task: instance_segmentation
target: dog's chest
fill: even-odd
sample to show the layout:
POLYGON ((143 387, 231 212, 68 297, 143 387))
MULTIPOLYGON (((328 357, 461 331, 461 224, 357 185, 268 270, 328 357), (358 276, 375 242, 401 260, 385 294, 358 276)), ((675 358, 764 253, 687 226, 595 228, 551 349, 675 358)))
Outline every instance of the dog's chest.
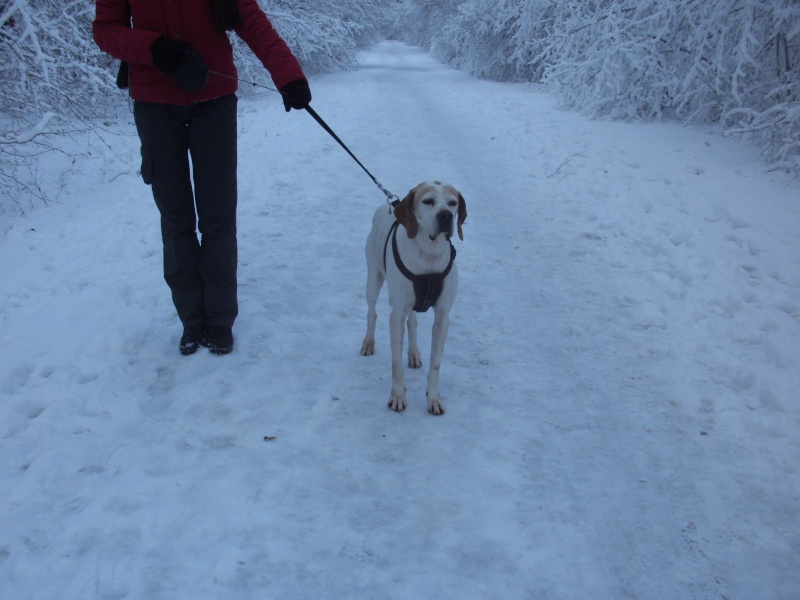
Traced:
POLYGON ((456 255, 455 247, 450 242, 450 259, 445 269, 441 273, 417 274, 410 271, 403 262, 398 250, 396 234, 399 223, 395 222, 391 228, 384 247, 384 269, 386 268, 387 252, 390 239, 392 243, 392 253, 396 266, 406 279, 412 282, 415 295, 415 303, 412 309, 417 312, 425 312, 430 308, 435 305, 442 292, 444 281, 452 269, 456 255))

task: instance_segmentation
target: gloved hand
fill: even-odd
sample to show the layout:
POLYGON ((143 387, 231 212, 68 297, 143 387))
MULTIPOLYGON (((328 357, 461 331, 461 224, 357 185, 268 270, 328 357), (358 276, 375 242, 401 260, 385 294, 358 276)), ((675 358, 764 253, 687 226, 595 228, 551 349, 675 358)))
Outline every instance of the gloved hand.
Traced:
POLYGON ((198 91, 204 87, 208 80, 209 72, 208 66, 199 54, 187 46, 183 51, 184 55, 184 60, 172 75, 177 85, 185 91, 190 92, 198 91))
POLYGON ((203 88, 207 82, 209 73, 207 65, 200 55, 192 49, 188 43, 177 41, 161 36, 151 46, 154 64, 160 71, 172 75, 177 85, 185 91, 194 92, 203 88))
POLYGON ((286 112, 288 112, 293 108, 297 110, 303 109, 307 107, 312 99, 310 89, 308 85, 305 81, 294 81, 283 87, 280 91, 281 92, 286 112))
POLYGON ((187 43, 173 40, 161 35, 150 47, 154 65, 161 71, 165 73, 171 73, 175 72, 185 59, 184 50, 190 46, 187 43))

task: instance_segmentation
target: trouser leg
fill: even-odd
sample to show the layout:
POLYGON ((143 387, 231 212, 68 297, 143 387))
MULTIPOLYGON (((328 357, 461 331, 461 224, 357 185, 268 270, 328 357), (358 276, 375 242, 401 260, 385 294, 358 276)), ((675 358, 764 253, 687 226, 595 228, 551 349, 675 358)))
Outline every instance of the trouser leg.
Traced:
POLYGON ((204 283, 204 305, 207 324, 211 326, 232 326, 238 314, 237 289, 237 265, 238 261, 237 238, 237 156, 236 97, 232 95, 195 105, 188 130, 195 188, 195 199, 199 221, 198 226, 201 234, 199 266, 204 283))
POLYGON ((154 199, 161 215, 164 277, 172 293, 173 302, 184 326, 205 325, 204 293, 199 264, 200 248, 196 233, 196 216, 189 164, 187 127, 170 105, 135 102, 134 108, 135 121, 142 145, 142 174, 145 182, 151 185, 154 199))

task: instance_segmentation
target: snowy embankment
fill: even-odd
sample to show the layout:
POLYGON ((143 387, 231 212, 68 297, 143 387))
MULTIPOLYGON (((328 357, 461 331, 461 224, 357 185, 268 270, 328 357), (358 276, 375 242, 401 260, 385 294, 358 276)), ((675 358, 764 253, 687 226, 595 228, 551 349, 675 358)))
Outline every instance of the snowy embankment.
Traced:
MULTIPOLYGON (((443 67, 413 48, 387 42, 363 57, 361 69, 312 81, 313 105, 387 187, 400 196, 424 178, 449 180, 464 193, 469 211, 458 256, 461 283, 444 358, 441 385, 447 415, 437 419, 425 413, 425 370, 407 374, 409 408, 400 416, 387 410, 390 376, 385 290, 374 358, 358 355, 366 322, 364 245, 373 209, 385 199, 358 167, 306 114, 288 114, 274 95, 240 102, 240 312, 233 355, 178 355, 180 329, 160 272, 158 217, 148 190, 136 176, 138 147, 132 123, 121 124, 111 149, 76 163, 68 174, 52 173, 66 185, 59 204, 19 217, 4 216, 0 233, 0 598, 294 598, 337 599, 504 598, 796 599, 800 590, 800 363, 800 184, 764 170, 754 151, 724 139, 676 126, 593 122, 559 110, 536 86, 482 82, 443 67)), ((432 318, 419 319, 424 362, 432 318)))

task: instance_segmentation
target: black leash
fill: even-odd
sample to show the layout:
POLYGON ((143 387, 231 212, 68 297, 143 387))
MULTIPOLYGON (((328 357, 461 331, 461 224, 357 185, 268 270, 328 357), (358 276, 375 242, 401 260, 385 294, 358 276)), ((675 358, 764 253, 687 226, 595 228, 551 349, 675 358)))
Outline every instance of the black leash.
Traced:
MULTIPOLYGON (((326 132, 337 142, 364 171, 387 198, 387 202, 391 205, 395 201, 400 201, 399 197, 386 190, 381 184, 370 172, 344 143, 331 128, 318 114, 309 104, 304 108, 326 132)), ((247 81, 228 75, 213 71, 208 73, 237 80, 241 83, 249 84, 255 87, 260 87, 272 91, 277 92, 284 96, 289 95, 274 88, 253 82, 247 81)))
POLYGON ((399 201, 399 197, 392 194, 381 185, 380 183, 358 159, 320 116, 316 112, 309 104, 304 108, 333 138, 355 161, 372 180, 375 184, 385 195, 389 204, 396 200, 399 201))

